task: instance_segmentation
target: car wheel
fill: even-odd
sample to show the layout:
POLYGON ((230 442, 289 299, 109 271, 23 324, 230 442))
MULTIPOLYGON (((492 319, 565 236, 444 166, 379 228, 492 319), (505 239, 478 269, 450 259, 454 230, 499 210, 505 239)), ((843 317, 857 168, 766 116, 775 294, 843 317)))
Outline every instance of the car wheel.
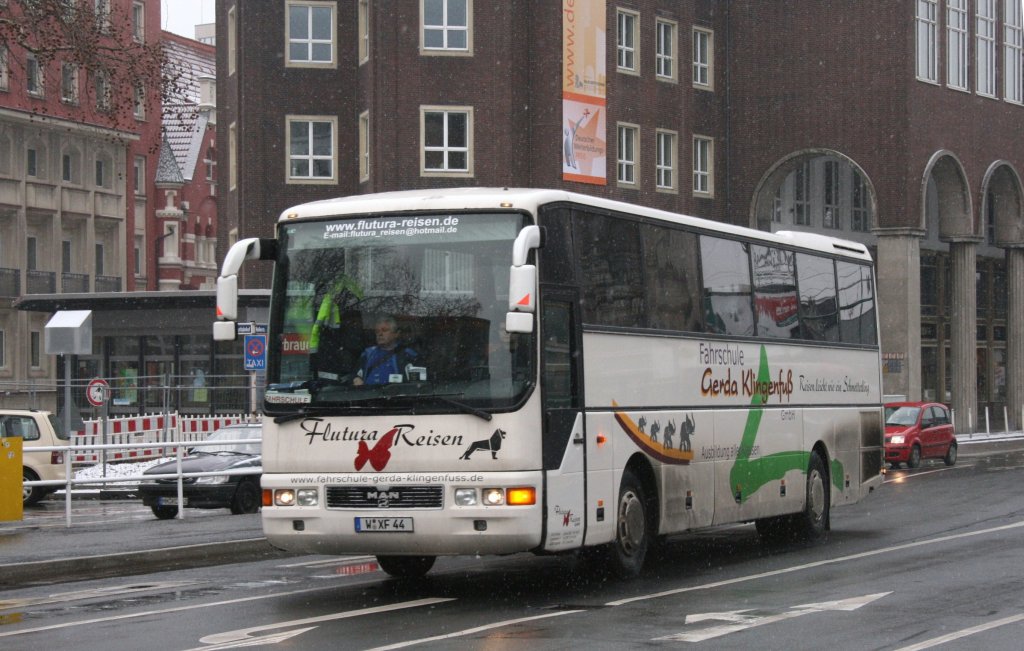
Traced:
MULTIPOLYGON (((23 506, 29 506, 37 503, 48 494, 48 489, 42 486, 30 487, 23 485, 22 489, 23 497, 23 506)), ((35 472, 27 468, 23 468, 23 482, 38 481, 39 479, 35 472)))
POLYGON ((631 471, 627 470, 622 474, 616 518, 616 539, 610 552, 612 568, 620 578, 632 578, 640 574, 652 538, 649 508, 643 488, 640 482, 631 471))
POLYGON ((151 508, 154 515, 159 519, 163 520, 172 519, 176 517, 178 513, 178 507, 174 506, 163 506, 153 505, 151 508))
POLYGON ((912 469, 920 467, 921 459, 921 449, 919 445, 915 443, 912 447, 907 462, 907 467, 912 469))
POLYGON ((958 454, 958 447, 956 442, 952 442, 949 447, 945 456, 943 460, 946 466, 953 466, 956 462, 958 454))
POLYGON ((381 569, 392 577, 403 579, 413 579, 420 578, 427 574, 434 564, 436 556, 405 556, 377 555, 377 560, 381 569))
POLYGON ((806 498, 803 512, 794 517, 795 532, 804 540, 816 540, 823 537, 828 528, 830 515, 830 485, 825 463, 821 456, 818 452, 811 452, 809 460, 806 481, 806 498))
POLYGON ((230 508, 232 514, 246 514, 257 513, 261 505, 261 496, 259 487, 253 482, 249 481, 241 481, 237 488, 231 503, 230 508))

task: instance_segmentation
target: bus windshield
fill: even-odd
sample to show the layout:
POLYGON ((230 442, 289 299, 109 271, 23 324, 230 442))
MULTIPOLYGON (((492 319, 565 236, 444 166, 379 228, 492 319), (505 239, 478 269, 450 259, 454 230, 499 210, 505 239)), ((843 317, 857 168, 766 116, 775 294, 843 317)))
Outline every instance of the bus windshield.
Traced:
POLYGON ((531 385, 533 334, 508 334, 504 329, 513 241, 527 220, 520 212, 370 215, 281 224, 270 319, 266 405, 268 413, 309 413, 314 409, 332 411, 351 408, 382 412, 449 413, 460 410, 489 418, 489 410, 511 409, 523 399, 531 385))

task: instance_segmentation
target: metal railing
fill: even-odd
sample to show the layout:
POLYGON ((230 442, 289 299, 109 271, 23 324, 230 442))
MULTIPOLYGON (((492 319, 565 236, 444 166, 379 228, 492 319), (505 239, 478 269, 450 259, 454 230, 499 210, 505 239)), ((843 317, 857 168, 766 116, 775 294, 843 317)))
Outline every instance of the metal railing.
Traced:
POLYGON ((89 291, 89 278, 88 274, 66 272, 61 273, 61 287, 62 293, 85 293, 89 291))
POLYGON ((179 506, 176 519, 184 519, 183 483, 185 479, 191 478, 215 476, 262 475, 262 468, 252 468, 206 472, 182 472, 181 466, 186 450, 206 446, 238 445, 252 443, 261 443, 261 438, 210 441, 182 441, 163 443, 103 444, 48 446, 40 446, 31 448, 33 452, 62 452, 64 457, 65 480, 43 480, 22 482, 24 487, 49 486, 63 486, 65 490, 64 498, 66 527, 71 527, 72 487, 113 484, 137 483, 173 478, 177 480, 177 496, 179 506), (78 479, 74 478, 71 460, 74 455, 87 450, 126 449, 153 448, 175 449, 176 466, 177 472, 156 474, 78 479))
POLYGON ((51 294, 56 292, 56 273, 51 271, 30 270, 26 270, 26 294, 51 294))
POLYGON ((109 276, 97 275, 95 278, 95 290, 97 293, 102 292, 117 292, 121 291, 121 278, 117 276, 109 276))

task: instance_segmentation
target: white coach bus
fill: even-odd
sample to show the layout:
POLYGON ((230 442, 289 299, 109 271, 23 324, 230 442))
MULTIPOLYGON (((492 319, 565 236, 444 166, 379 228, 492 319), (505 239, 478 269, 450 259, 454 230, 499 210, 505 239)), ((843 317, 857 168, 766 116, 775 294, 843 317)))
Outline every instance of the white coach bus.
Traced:
POLYGON ((830 527, 830 507, 857 502, 882 482, 881 368, 872 259, 862 244, 805 233, 768 233, 562 191, 475 188, 387 193, 313 202, 283 212, 274 239, 245 239, 230 248, 219 279, 215 340, 236 338, 237 275, 245 259, 272 260, 275 264, 268 333, 263 452, 263 528, 270 543, 285 550, 323 554, 374 553, 384 571, 400 577, 425 574, 439 555, 562 552, 600 546, 611 568, 624 577, 639 573, 650 545, 660 536, 727 523, 754 522, 760 534, 818 538, 830 527))

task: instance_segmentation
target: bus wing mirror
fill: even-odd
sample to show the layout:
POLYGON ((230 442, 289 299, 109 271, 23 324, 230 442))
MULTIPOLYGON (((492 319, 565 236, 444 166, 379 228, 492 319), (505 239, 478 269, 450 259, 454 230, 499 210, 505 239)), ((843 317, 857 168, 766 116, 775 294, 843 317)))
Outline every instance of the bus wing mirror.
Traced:
POLYGON ((511 266, 510 271, 509 302, 509 311, 531 313, 535 312, 536 302, 537 272, 535 265, 524 265, 520 266, 511 266))
POLYGON ((505 328, 508 333, 533 333, 533 317, 531 314, 522 312, 508 312, 506 316, 505 328))
POLYGON ((230 341, 236 338, 235 322, 238 316, 238 276, 242 263, 246 260, 271 260, 277 257, 277 240, 269 239, 247 238, 235 243, 229 250, 223 263, 221 273, 217 280, 216 309, 216 321, 214 325, 214 341, 230 341))
POLYGON ((542 245, 542 232, 539 226, 535 225, 530 225, 525 227, 519 232, 513 245, 513 258, 512 263, 514 267, 519 267, 525 265, 530 250, 538 248, 542 245))

